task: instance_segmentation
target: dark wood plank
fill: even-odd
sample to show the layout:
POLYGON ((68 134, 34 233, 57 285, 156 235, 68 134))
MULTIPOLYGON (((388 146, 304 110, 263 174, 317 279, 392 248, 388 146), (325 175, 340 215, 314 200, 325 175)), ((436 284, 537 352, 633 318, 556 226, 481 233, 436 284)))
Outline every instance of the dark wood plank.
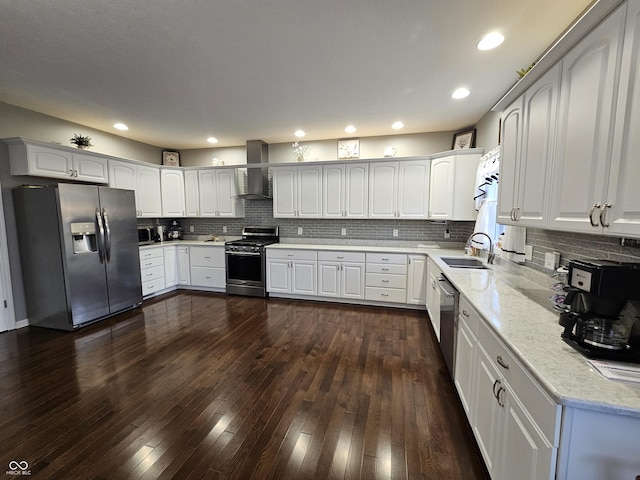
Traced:
POLYGON ((27 461, 34 477, 53 479, 261 479, 392 478, 484 479, 488 477, 425 313, 406 310, 231 296, 198 292, 179 292, 148 301, 139 309, 72 333, 30 327, 0 334, 0 429, 7 441, 0 453, 0 462, 27 461))

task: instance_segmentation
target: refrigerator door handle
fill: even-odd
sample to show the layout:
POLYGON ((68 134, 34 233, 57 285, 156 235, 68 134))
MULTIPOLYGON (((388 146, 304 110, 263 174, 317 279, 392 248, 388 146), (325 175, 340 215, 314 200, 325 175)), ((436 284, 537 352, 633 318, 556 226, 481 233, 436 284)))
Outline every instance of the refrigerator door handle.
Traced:
POLYGON ((99 208, 96 208, 95 215, 98 228, 98 234, 97 238, 99 259, 101 264, 105 262, 104 253, 104 241, 105 235, 102 219, 99 208))
POLYGON ((110 264, 111 254, 111 232, 107 212, 104 207, 102 210, 102 215, 104 223, 105 237, 105 254, 106 262, 110 264))

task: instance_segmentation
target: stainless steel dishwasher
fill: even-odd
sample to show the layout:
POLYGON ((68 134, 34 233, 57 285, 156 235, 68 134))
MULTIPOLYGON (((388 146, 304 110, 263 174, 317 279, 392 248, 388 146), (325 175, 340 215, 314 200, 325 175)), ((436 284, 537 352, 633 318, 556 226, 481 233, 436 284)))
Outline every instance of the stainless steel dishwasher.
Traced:
POLYGON ((458 291, 445 277, 441 276, 437 278, 439 288, 440 300, 440 347, 442 351, 447 368, 452 378, 454 374, 456 342, 456 331, 459 296, 458 291))

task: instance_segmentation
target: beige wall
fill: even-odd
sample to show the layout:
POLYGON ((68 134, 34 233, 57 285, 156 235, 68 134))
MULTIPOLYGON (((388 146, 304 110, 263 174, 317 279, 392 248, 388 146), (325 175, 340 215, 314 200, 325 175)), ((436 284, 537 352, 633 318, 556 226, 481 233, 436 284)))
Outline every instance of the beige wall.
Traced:
POLYGON ((499 145, 499 124, 501 112, 495 112, 489 111, 484 115, 476 125, 476 146, 479 148, 484 148, 486 152, 494 148, 499 145))
POLYGON ((93 146, 90 151, 122 158, 143 161, 157 164, 161 163, 161 148, 130 140, 125 137, 96 130, 60 119, 0 102, 0 138, 23 137, 50 143, 71 147, 70 139, 75 133, 90 136, 93 146))

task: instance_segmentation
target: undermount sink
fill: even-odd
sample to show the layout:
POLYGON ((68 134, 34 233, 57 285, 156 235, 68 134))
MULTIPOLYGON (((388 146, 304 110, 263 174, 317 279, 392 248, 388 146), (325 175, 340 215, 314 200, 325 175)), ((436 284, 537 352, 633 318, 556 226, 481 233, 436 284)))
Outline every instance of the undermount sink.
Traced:
POLYGON ((441 257, 441 260, 445 262, 449 267, 454 268, 480 269, 488 269, 480 260, 474 258, 458 257, 441 257))

